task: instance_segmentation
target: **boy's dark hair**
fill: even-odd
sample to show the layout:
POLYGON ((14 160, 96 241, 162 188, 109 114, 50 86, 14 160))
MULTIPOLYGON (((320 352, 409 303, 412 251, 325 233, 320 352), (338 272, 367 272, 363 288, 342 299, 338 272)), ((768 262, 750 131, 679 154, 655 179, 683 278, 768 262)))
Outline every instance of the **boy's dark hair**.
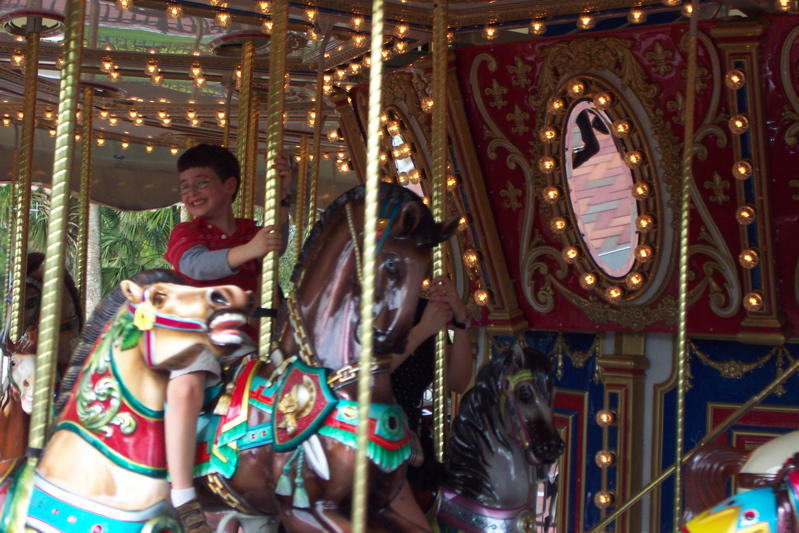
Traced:
POLYGON ((183 152, 177 162, 178 173, 181 173, 186 170, 201 167, 208 167, 213 169, 220 178, 224 181, 231 177, 235 178, 236 186, 232 199, 235 200, 239 189, 241 180, 240 173, 240 166, 236 157, 231 151, 224 147, 218 145, 204 144, 199 144, 183 152))

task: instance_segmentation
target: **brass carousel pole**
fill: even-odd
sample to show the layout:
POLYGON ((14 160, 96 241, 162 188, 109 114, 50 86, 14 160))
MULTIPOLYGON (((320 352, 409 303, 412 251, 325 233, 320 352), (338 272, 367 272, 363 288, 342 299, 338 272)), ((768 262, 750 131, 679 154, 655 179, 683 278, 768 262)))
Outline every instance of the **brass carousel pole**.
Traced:
POLYGON ((255 199, 257 192, 256 180, 258 155, 260 112, 260 96, 258 92, 252 91, 251 97, 250 130, 250 134, 248 138, 248 143, 247 156, 250 162, 250 185, 247 190, 246 201, 244 205, 243 214, 244 218, 254 218, 254 213, 255 199))
MULTIPOLYGON (((247 216, 247 200, 250 196, 249 192, 254 185, 254 170, 252 166, 252 159, 249 153, 252 147, 250 141, 251 136, 258 134, 252 132, 250 119, 252 111, 252 88, 254 65, 254 44, 252 39, 243 39, 241 55, 241 77, 239 91, 239 98, 236 143, 236 149, 237 157, 241 165, 241 185, 237 200, 237 216, 247 216)), ((230 121, 229 115, 227 125, 230 121)))
POLYGON ((368 486, 368 462, 367 453, 369 426, 369 414, 371 399, 371 364, 373 352, 373 318, 374 308, 377 231, 380 176, 379 170, 382 88, 382 47, 384 27, 383 0, 374 0, 372 9, 371 42, 371 64, 368 105, 366 186, 363 243, 363 281, 360 314, 361 352, 358 389, 359 418, 352 515, 353 533, 366 533, 367 492, 368 486))
POLYGON ((64 63, 60 86, 60 96, 52 182, 50 217, 48 225, 40 324, 37 354, 37 369, 34 390, 33 411, 30 423, 27 464, 18 481, 17 488, 11 507, 13 511, 7 532, 24 531, 24 520, 31 494, 33 471, 38 459, 38 453, 44 446, 53 395, 53 384, 55 373, 63 288, 64 256, 69 207, 69 187, 75 148, 76 117, 79 92, 84 28, 85 4, 84 0, 68 0, 65 7, 64 63))
POLYGON ((12 267, 12 285, 10 335, 11 341, 17 341, 23 332, 24 301, 23 296, 27 267, 27 248, 30 214, 32 173, 36 118, 36 102, 38 87, 38 67, 40 44, 41 18, 30 16, 27 20, 23 105, 22 134, 19 153, 16 212, 16 220, 14 236, 14 251, 12 267))
POLYGON ((89 242, 89 220, 91 185, 91 167, 93 147, 93 102, 94 90, 90 87, 83 87, 83 116, 81 137, 83 141, 81 152, 81 166, 79 208, 77 249, 76 256, 76 278, 82 308, 86 310, 87 262, 89 242))
POLYGON ((332 30, 332 26, 325 31, 320 50, 317 69, 316 91, 315 100, 315 107, 316 119, 314 125, 312 147, 313 159, 311 163, 311 171, 308 201, 307 224, 304 230, 309 231, 316 224, 319 172, 321 163, 319 146, 320 148, 322 128, 324 123, 323 110, 324 88, 325 60, 325 51, 330 38, 332 30))
POLYGON ((299 154, 300 158, 299 165, 296 198, 294 202, 295 207, 294 220, 295 225, 294 240, 294 251, 295 263, 299 258, 304 240, 305 230, 304 226, 308 175, 308 135, 301 135, 300 139, 299 154))
POLYGON ((684 439, 684 422, 686 371, 688 359, 686 326, 687 322, 688 292, 687 288, 688 278, 689 219, 690 213, 690 184, 692 177, 692 166, 695 100, 697 71, 697 32, 699 12, 699 0, 692 0, 693 7, 690 21, 686 87, 685 116, 685 123, 682 162, 682 181, 680 185, 680 228, 679 287, 678 304, 679 318, 677 358, 677 381, 675 451, 675 462, 674 491, 674 521, 675 529, 680 520, 682 503, 682 470, 679 466, 682 462, 684 439))
MULTIPOLYGON (((447 39, 447 0, 438 0, 434 7, 433 36, 433 83, 434 103, 432 117, 432 177, 431 181, 432 197, 432 211, 436 221, 442 222, 446 215, 447 125, 446 83, 448 46, 447 39)), ((446 411, 446 354, 447 346, 446 329, 442 329, 436 336, 436 353, 434 377, 434 403, 433 412, 434 434, 434 452, 436 461, 444 462, 444 448, 446 411)), ((433 249, 433 277, 445 275, 445 243, 440 243, 433 249)))
MULTIPOLYGON (((267 115, 266 162, 266 176, 264 210, 264 225, 278 225, 279 204, 278 200, 279 178, 278 171, 271 167, 283 147, 283 117, 285 105, 284 92, 287 53, 286 40, 288 29, 288 0, 276 0, 273 4, 272 18, 273 24, 270 55, 267 115)), ((261 307, 274 308, 277 284, 278 264, 277 252, 269 252, 263 260, 261 286, 261 307)), ((260 327, 259 356, 262 360, 267 360, 270 354, 273 320, 262 318, 260 327)))

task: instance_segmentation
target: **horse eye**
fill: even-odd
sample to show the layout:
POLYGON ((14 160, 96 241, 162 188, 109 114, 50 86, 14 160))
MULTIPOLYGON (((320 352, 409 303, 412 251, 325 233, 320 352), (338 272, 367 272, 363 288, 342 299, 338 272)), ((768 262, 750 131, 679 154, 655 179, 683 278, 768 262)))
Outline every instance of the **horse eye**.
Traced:
POLYGON ((154 306, 160 306, 164 301, 166 297, 165 293, 159 292, 154 292, 150 297, 151 300, 154 306))
POLYGON ((397 256, 393 254, 387 254, 385 257, 384 265, 387 271, 391 274, 395 275, 399 273, 399 268, 398 270, 399 262, 397 256))

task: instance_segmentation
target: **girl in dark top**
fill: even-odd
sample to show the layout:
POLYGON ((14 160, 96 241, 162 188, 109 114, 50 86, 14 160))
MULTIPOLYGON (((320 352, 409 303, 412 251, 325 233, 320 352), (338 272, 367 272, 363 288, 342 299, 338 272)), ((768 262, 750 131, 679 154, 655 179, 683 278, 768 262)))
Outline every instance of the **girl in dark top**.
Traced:
MULTIPOLYGON (((421 404, 424 393, 433 382, 435 362, 435 340, 437 332, 446 327, 454 332, 452 343, 448 345, 446 383, 449 391, 461 394, 466 390, 471 380, 473 368, 473 358, 468 333, 468 315, 453 282, 445 275, 432 280, 427 300, 421 299, 417 308, 414 326, 409 334, 405 351, 401 354, 396 354, 392 362, 392 386, 396 400, 403 408, 408 418, 409 428, 418 435, 421 429, 421 404)), ((402 515, 429 530, 429 525, 414 498, 409 486, 406 482, 391 506, 402 515)), ((409 479, 421 473, 421 461, 412 460, 412 465, 409 469, 409 479)), ((424 458, 426 463, 433 460, 431 446, 421 446, 426 449, 424 458)))

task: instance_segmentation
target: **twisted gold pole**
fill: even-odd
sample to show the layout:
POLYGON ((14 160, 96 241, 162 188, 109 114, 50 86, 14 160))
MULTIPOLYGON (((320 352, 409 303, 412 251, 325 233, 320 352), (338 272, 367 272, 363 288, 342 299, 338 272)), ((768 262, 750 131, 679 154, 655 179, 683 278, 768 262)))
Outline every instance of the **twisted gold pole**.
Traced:
POLYGON ((24 303, 23 295, 27 268, 27 250, 30 214, 32 173, 36 118, 36 99, 38 87, 38 65, 40 45, 40 36, 38 29, 42 20, 29 16, 25 61, 22 134, 19 153, 15 232, 12 277, 12 285, 10 339, 16 341, 21 336, 23 327, 24 303))
POLYGON ((241 74, 237 123, 236 148, 237 157, 241 166, 241 185, 236 204, 236 211, 239 216, 246 216, 247 208, 247 201, 250 189, 254 186, 254 170, 251 165, 252 160, 248 153, 251 148, 250 137, 255 134, 251 131, 252 95, 252 85, 254 66, 254 44, 252 39, 245 39, 242 46, 241 55, 241 74))
POLYGON ((248 142, 247 157, 250 162, 250 185, 247 191, 246 200, 243 211, 243 217, 251 219, 254 217, 255 200, 257 193, 257 183, 256 183, 259 137, 260 111, 260 96, 258 92, 252 91, 251 97, 250 128, 250 133, 248 142))
POLYGON ((373 318, 374 308, 377 231, 379 194, 379 165, 382 89, 382 45, 384 25, 383 0, 374 0, 372 12, 371 61, 368 107, 366 189, 364 223, 362 299, 360 313, 362 350, 360 364, 358 391, 359 416, 357 450, 352 515, 353 533, 366 533, 366 523, 368 484, 368 459, 366 454, 368 442, 369 413, 371 400, 371 377, 370 370, 373 351, 373 318))
MULTIPOLYGON (((432 116, 432 175, 431 179, 432 199, 432 212, 437 222, 443 222, 446 215, 447 127, 447 107, 446 96, 448 43, 446 34, 448 29, 447 16, 447 0, 438 0, 434 6, 433 33, 433 94, 434 102, 432 116)), ((434 403, 433 412, 434 434, 434 453, 437 461, 444 462, 444 455, 447 387, 446 386, 446 329, 442 329, 436 336, 436 353, 434 375, 434 403)), ((433 249, 433 276, 437 277, 446 274, 445 255, 445 243, 440 243, 433 249)))
POLYGON ((308 206, 306 231, 310 231, 316 223, 318 194, 319 172, 321 163, 320 154, 321 133, 324 120, 322 113, 324 96, 324 77, 325 69, 324 54, 331 35, 332 28, 325 32, 320 49, 319 60, 317 68, 317 76, 315 102, 315 106, 316 120, 314 124, 314 128, 312 146, 313 159, 311 163, 311 170, 310 185, 308 197, 308 206))
POLYGON ((294 216, 295 229, 294 236, 294 252, 295 262, 299 260, 300 253, 304 241, 305 229, 304 225, 305 219, 306 200, 308 176, 308 135, 301 135, 300 138, 299 157, 300 156, 296 197, 294 200, 295 211, 294 216))
POLYGON ((86 308, 87 263, 89 242, 89 215, 91 200, 91 166, 93 150, 93 102, 94 90, 90 87, 83 87, 83 116, 81 136, 83 143, 81 151, 81 167, 78 224, 78 233, 75 276, 82 306, 82 310, 86 308))
MULTIPOLYGON (((288 19, 288 0, 275 0, 273 4, 272 17, 273 25, 270 56, 267 115, 266 180, 264 207, 264 225, 278 225, 279 204, 278 200, 279 178, 277 171, 272 165, 283 147, 283 117, 285 104, 284 97, 284 81, 286 70, 288 19)), ((270 252, 264 259, 262 268, 261 307, 274 307, 278 270, 277 252, 270 252)), ((272 330, 272 319, 261 319, 259 345, 259 357, 263 360, 269 359, 272 330)))
MULTIPOLYGON (((684 423, 686 368, 688 361, 687 343, 688 275, 689 222, 690 212, 690 183, 692 179, 692 163, 695 101, 697 70, 697 32, 699 12, 699 0, 693 0, 693 8, 690 20, 685 109, 685 124, 682 163, 682 180, 680 186, 680 195, 679 284, 678 307, 679 316, 677 360, 677 383, 675 449, 675 465, 682 465, 684 440, 684 423)), ((680 521, 682 502, 682 468, 676 468, 674 479, 674 526, 680 521)))

